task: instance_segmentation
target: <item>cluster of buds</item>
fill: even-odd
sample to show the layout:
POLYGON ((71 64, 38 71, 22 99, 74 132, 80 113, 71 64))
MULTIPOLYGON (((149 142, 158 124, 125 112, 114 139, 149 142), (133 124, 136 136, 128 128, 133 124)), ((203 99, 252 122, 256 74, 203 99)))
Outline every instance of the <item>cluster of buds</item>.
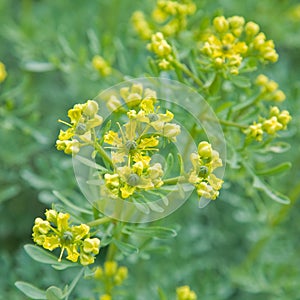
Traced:
POLYGON ((97 114, 98 110, 98 103, 92 100, 88 100, 85 104, 76 104, 73 108, 68 111, 68 116, 71 122, 69 123, 59 120, 60 122, 65 124, 70 127, 66 131, 60 130, 59 136, 56 142, 56 146, 58 150, 63 150, 67 154, 77 154, 80 150, 81 146, 92 141, 92 129, 102 124, 103 120, 101 116, 97 114))
POLYGON ((106 261, 103 268, 99 266, 95 269, 94 276, 95 279, 101 281, 109 291, 109 294, 103 294, 100 298, 100 300, 111 300, 111 292, 115 286, 119 286, 123 284, 123 282, 127 279, 128 275, 128 271, 127 267, 123 266, 118 266, 117 262, 115 261, 106 261))
POLYGON ((52 251, 57 248, 61 248, 61 252, 58 261, 61 261, 64 251, 67 250, 67 259, 73 262, 77 262, 79 258, 81 264, 86 265, 94 263, 95 257, 99 252, 100 242, 99 238, 91 238, 89 225, 83 224, 76 226, 69 224, 70 215, 66 213, 58 212, 52 209, 46 211, 46 221, 41 218, 36 218, 33 228, 33 234, 32 234, 34 242, 46 249, 52 251))
POLYGON ((211 145, 205 141, 201 141, 198 146, 198 153, 192 153, 190 157, 193 167, 190 173, 189 182, 196 187, 197 193, 200 197, 204 197, 208 199, 215 200, 218 196, 223 183, 223 180, 220 179, 212 172, 217 168, 222 166, 222 162, 217 151, 212 149, 211 145))
POLYGON ((153 33, 157 31, 162 32, 166 36, 171 36, 177 34, 186 28, 188 16, 193 15, 196 10, 196 5, 190 0, 181 1, 165 0, 157 0, 156 5, 151 14, 152 18, 151 20, 146 20, 145 15, 140 11, 135 11, 132 17, 132 22, 135 30, 142 39, 149 39, 153 33))
POLYGON ((244 132, 247 136, 248 138, 257 140, 258 141, 262 141, 264 133, 268 134, 269 135, 275 135, 278 131, 286 129, 288 124, 291 120, 292 118, 287 110, 280 111, 278 107, 274 106, 276 107, 271 107, 269 115, 269 118, 265 119, 261 118, 260 122, 257 123, 255 122, 247 128, 244 132))
POLYGON ((152 42, 147 45, 147 49, 157 55, 158 61, 158 66, 163 70, 167 70, 172 68, 172 64, 171 63, 173 59, 173 52, 172 48, 164 38, 164 37, 163 33, 159 32, 156 33, 151 36, 151 41, 152 42))
POLYGON ((181 286, 176 289, 177 299, 178 300, 196 300, 197 298, 197 297, 194 291, 191 290, 189 286, 181 286))
POLYGON ((260 87, 260 98, 261 98, 268 101, 282 102, 287 98, 282 90, 278 89, 278 85, 275 81, 271 80, 266 76, 262 74, 261 74, 255 79, 255 84, 260 87))
POLYGON ((92 60, 92 65, 94 69, 98 71, 101 76, 105 77, 111 74, 112 70, 110 66, 106 60, 101 56, 97 55, 95 55, 92 60))
POLYGON ((4 81, 6 79, 7 75, 6 69, 4 64, 0 61, 0 83, 4 81))
POLYGON ((242 65, 243 60, 248 57, 252 57, 257 58, 257 61, 268 62, 277 62, 278 57, 272 40, 266 40, 266 36, 261 32, 259 32, 260 28, 256 23, 252 22, 245 23, 245 18, 238 16, 227 18, 220 16, 213 19, 213 34, 205 35, 202 41, 203 44, 201 48, 202 53, 209 58, 211 64, 215 69, 227 71, 231 74, 235 75, 239 74, 239 70, 242 65))

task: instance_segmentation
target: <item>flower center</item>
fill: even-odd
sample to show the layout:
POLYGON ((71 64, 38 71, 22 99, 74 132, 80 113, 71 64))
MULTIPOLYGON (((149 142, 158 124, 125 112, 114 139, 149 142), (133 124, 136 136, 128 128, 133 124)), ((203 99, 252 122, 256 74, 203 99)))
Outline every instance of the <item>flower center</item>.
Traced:
POLYGON ((128 185, 133 186, 139 185, 138 184, 140 180, 140 177, 136 174, 132 173, 134 174, 130 174, 127 180, 128 185))
POLYGON ((147 115, 149 116, 148 117, 150 122, 154 122, 158 120, 160 118, 156 115, 158 114, 151 113, 147 115))
POLYGON ((79 123, 76 128, 76 133, 80 135, 84 134, 86 131, 86 125, 83 123, 79 123))
POLYGON ((70 242, 71 240, 72 242, 73 237, 73 233, 69 231, 65 231, 62 237, 62 241, 66 243, 70 242))
POLYGON ((208 171, 209 172, 207 167, 205 166, 200 166, 199 175, 201 177, 205 177, 208 175, 208 171))
POLYGON ((127 142, 126 140, 125 146, 128 151, 135 150, 137 147, 137 145, 135 141, 132 141, 128 140, 127 142))

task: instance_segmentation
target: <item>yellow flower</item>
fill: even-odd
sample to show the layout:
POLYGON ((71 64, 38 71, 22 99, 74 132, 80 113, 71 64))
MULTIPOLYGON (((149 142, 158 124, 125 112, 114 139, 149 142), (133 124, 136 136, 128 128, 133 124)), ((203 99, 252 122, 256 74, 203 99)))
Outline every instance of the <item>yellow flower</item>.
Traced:
POLYGON ((200 157, 207 158, 211 158, 212 154, 212 149, 211 144, 207 143, 209 142, 203 141, 199 143, 198 148, 198 155, 199 153, 200 157))
POLYGON ((0 61, 0 83, 4 81, 6 79, 7 75, 6 69, 4 64, 0 61))
POLYGON ((95 69, 104 77, 110 75, 112 73, 112 69, 111 68, 107 62, 102 56, 97 55, 95 56, 94 56, 92 60, 92 64, 94 68, 95 69))
POLYGON ((99 239, 95 238, 86 238, 83 243, 83 251, 87 253, 91 253, 95 254, 95 255, 99 253, 100 241, 99 239))
POLYGON ((117 285, 121 285, 123 282, 128 276, 128 271, 127 267, 122 266, 120 267, 119 267, 114 278, 114 280, 116 284, 117 285))
POLYGON ((221 16, 214 18, 213 23, 214 27, 217 32, 222 33, 226 32, 229 28, 229 24, 227 20, 226 20, 224 16, 221 16))
POLYGON ((106 294, 105 294, 101 296, 100 296, 99 300, 112 300, 112 297, 110 295, 106 294))
POLYGON ((152 31, 148 23, 145 18, 145 16, 142 11, 137 11, 133 13, 131 20, 133 24, 133 26, 135 30, 142 39, 147 40, 151 37, 152 33, 152 31))
POLYGON ((263 126, 264 131, 271 135, 275 134, 276 132, 282 129, 283 129, 283 125, 279 122, 278 123, 277 117, 274 116, 264 121, 263 126))
POLYGON ((117 271, 118 266, 117 262, 113 261, 106 261, 104 264, 104 270, 105 276, 111 277, 115 275, 117 271))
POLYGON ((94 276, 94 278, 98 279, 102 279, 103 277, 103 269, 102 268, 98 266, 95 271, 94 276))
POLYGON ((253 124, 248 127, 249 128, 245 130, 245 132, 249 137, 254 139, 258 141, 262 141, 263 137, 263 132, 262 125, 263 124, 254 122, 253 124))
POLYGON ((252 37, 259 33, 260 28, 258 24, 255 23, 250 21, 251 22, 248 22, 245 26, 245 31, 248 36, 252 37))
POLYGON ((151 38, 151 43, 148 44, 147 47, 148 50, 154 53, 160 58, 164 58, 167 60, 168 60, 168 56, 172 54, 172 48, 164 38, 164 35, 160 32, 156 32, 158 33, 153 34, 151 38))
POLYGON ((196 300, 197 298, 197 297, 194 291, 190 290, 190 287, 188 286, 184 286, 176 288, 177 300, 196 300))

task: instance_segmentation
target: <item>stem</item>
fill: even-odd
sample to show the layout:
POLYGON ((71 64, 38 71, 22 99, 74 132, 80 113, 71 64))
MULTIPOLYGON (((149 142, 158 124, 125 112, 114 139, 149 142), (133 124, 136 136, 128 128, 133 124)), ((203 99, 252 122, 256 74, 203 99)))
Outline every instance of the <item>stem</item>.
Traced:
POLYGON ((241 129, 245 129, 249 127, 247 125, 243 125, 235 122, 225 120, 219 119, 219 121, 222 125, 236 127, 241 129))
POLYGON ((165 184, 168 185, 174 185, 178 183, 179 182, 185 181, 187 179, 183 176, 178 176, 176 177, 167 179, 163 181, 165 186, 165 184))
POLYGON ((94 146, 95 148, 98 152, 103 160, 105 160, 112 168, 113 169, 114 169, 114 165, 111 159, 102 147, 103 146, 101 146, 96 142, 95 141, 94 146))
POLYGON ((203 82, 196 76, 190 71, 186 65, 179 62, 179 61, 175 59, 170 61, 178 68, 182 71, 194 81, 199 87, 203 87, 203 82))
POLYGON ((91 227, 95 227, 102 224, 107 223, 112 221, 112 219, 108 217, 102 217, 104 218, 100 218, 87 223, 87 225, 91 227))

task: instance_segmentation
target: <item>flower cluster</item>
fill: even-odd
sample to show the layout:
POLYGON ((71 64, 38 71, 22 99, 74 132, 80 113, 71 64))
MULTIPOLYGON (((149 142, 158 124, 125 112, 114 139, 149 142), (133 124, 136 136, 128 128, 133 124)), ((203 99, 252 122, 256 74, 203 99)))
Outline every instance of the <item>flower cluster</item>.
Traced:
POLYGON ((176 289, 177 299, 178 300, 196 300, 197 298, 197 296, 194 291, 191 290, 189 286, 181 286, 176 289))
POLYGON ((4 81, 6 79, 7 75, 6 69, 4 64, 0 61, 0 83, 4 81))
POLYGON ((106 261, 104 264, 104 268, 98 266, 95 270, 94 274, 94 278, 97 279, 101 281, 110 280, 113 284, 115 286, 121 285, 128 276, 128 271, 127 267, 123 266, 118 266, 117 262, 115 261, 106 261))
POLYGON ((219 153, 215 150, 213 150, 211 146, 208 142, 204 141, 199 143, 198 148, 198 153, 192 153, 190 157, 193 167, 190 173, 189 182, 193 184, 196 188, 198 195, 205 198, 215 200, 218 196, 223 183, 223 181, 214 175, 213 172, 215 169, 222 166, 222 161, 219 157, 219 153))
POLYGON ((256 79, 255 84, 260 87, 260 98, 261 98, 268 101, 282 102, 287 98, 282 90, 278 89, 278 85, 275 81, 271 80, 266 76, 262 74, 260 74, 256 79))
POLYGON ((36 218, 33 228, 33 234, 32 234, 34 242, 46 249, 51 251, 57 248, 61 248, 61 252, 58 260, 61 261, 64 251, 67 250, 67 259, 73 262, 77 262, 79 258, 81 264, 86 265, 94 263, 95 255, 99 254, 100 240, 97 238, 90 238, 90 229, 88 225, 84 224, 76 226, 70 225, 69 222, 70 215, 66 213, 61 213, 52 209, 46 211, 46 221, 41 218, 36 218))
POLYGON ((115 286, 119 286, 123 284, 123 282, 127 279, 128 275, 128 271, 127 267, 123 266, 118 266, 117 262, 113 261, 106 261, 104 264, 104 268, 98 266, 95 270, 94 275, 95 279, 100 281, 105 285, 105 289, 107 293, 100 296, 100 300, 110 300, 112 299, 111 294, 112 291, 115 286))
MULTIPOLYGON (((108 194, 114 197, 120 197, 125 199, 133 195, 135 191, 146 190, 160 187, 163 183, 162 179, 163 173, 163 169, 160 163, 151 163, 151 154, 159 151, 159 141, 162 136, 171 141, 176 141, 176 137, 180 132, 180 126, 176 124, 170 123, 174 116, 169 110, 164 113, 159 113, 159 107, 155 105, 157 101, 155 91, 148 89, 144 90, 141 84, 135 84, 130 87, 122 88, 119 93, 129 109, 127 112, 128 122, 121 126, 119 123, 119 133, 110 129, 104 136, 104 143, 108 145, 105 149, 111 149, 111 158, 115 167, 113 173, 104 174, 104 180, 105 184, 102 188, 102 194, 108 194)), ((110 97, 118 98, 115 95, 110 97)))
POLYGON ((98 71, 101 76, 105 77, 111 74, 112 70, 108 63, 102 56, 96 55, 95 55, 92 60, 92 65, 94 68, 94 69, 98 71))
POLYGON ((101 116, 97 114, 98 110, 98 103, 92 100, 88 100, 85 104, 76 104, 73 108, 68 111, 68 116, 70 120, 70 123, 59 121, 71 127, 66 130, 67 131, 60 130, 59 136, 56 142, 56 146, 58 150, 63 150, 67 154, 76 154, 80 151, 80 147, 85 143, 90 143, 92 140, 92 129, 102 124, 103 120, 101 116))
POLYGON ((153 34, 151 38, 151 43, 148 44, 147 47, 148 50, 156 54, 158 58, 158 66, 163 70, 167 70, 172 68, 172 64, 171 63, 173 59, 173 57, 172 48, 164 38, 163 34, 160 32, 156 32, 158 33, 153 34))
POLYGON ((243 60, 249 57, 253 57, 262 62, 276 62, 278 58, 273 41, 271 40, 266 40, 265 34, 261 32, 259 27, 256 23, 252 22, 245 23, 244 17, 234 16, 226 19, 224 16, 218 16, 213 21, 213 27, 209 34, 205 34, 202 40, 201 52, 209 59, 211 66, 218 70, 225 70, 232 74, 236 75, 245 64, 242 64, 243 60))
POLYGON ((146 20, 145 15, 140 11, 135 11, 132 17, 132 21, 134 28, 139 35, 143 39, 149 39, 153 33, 153 32, 158 31, 162 32, 164 35, 169 36, 175 35, 185 29, 187 24, 187 17, 194 14, 196 10, 196 5, 190 0, 181 1, 165 0, 157 0, 156 6, 153 10, 151 16, 152 16, 151 20, 146 20))
POLYGON ((257 123, 255 122, 247 128, 244 132, 247 136, 250 139, 254 139, 258 141, 262 141, 263 139, 263 134, 265 133, 269 135, 275 135, 278 131, 286 129, 288 124, 291 120, 292 118, 287 110, 280 111, 278 107, 274 106, 276 107, 271 107, 268 119, 261 118, 260 122, 257 123))

